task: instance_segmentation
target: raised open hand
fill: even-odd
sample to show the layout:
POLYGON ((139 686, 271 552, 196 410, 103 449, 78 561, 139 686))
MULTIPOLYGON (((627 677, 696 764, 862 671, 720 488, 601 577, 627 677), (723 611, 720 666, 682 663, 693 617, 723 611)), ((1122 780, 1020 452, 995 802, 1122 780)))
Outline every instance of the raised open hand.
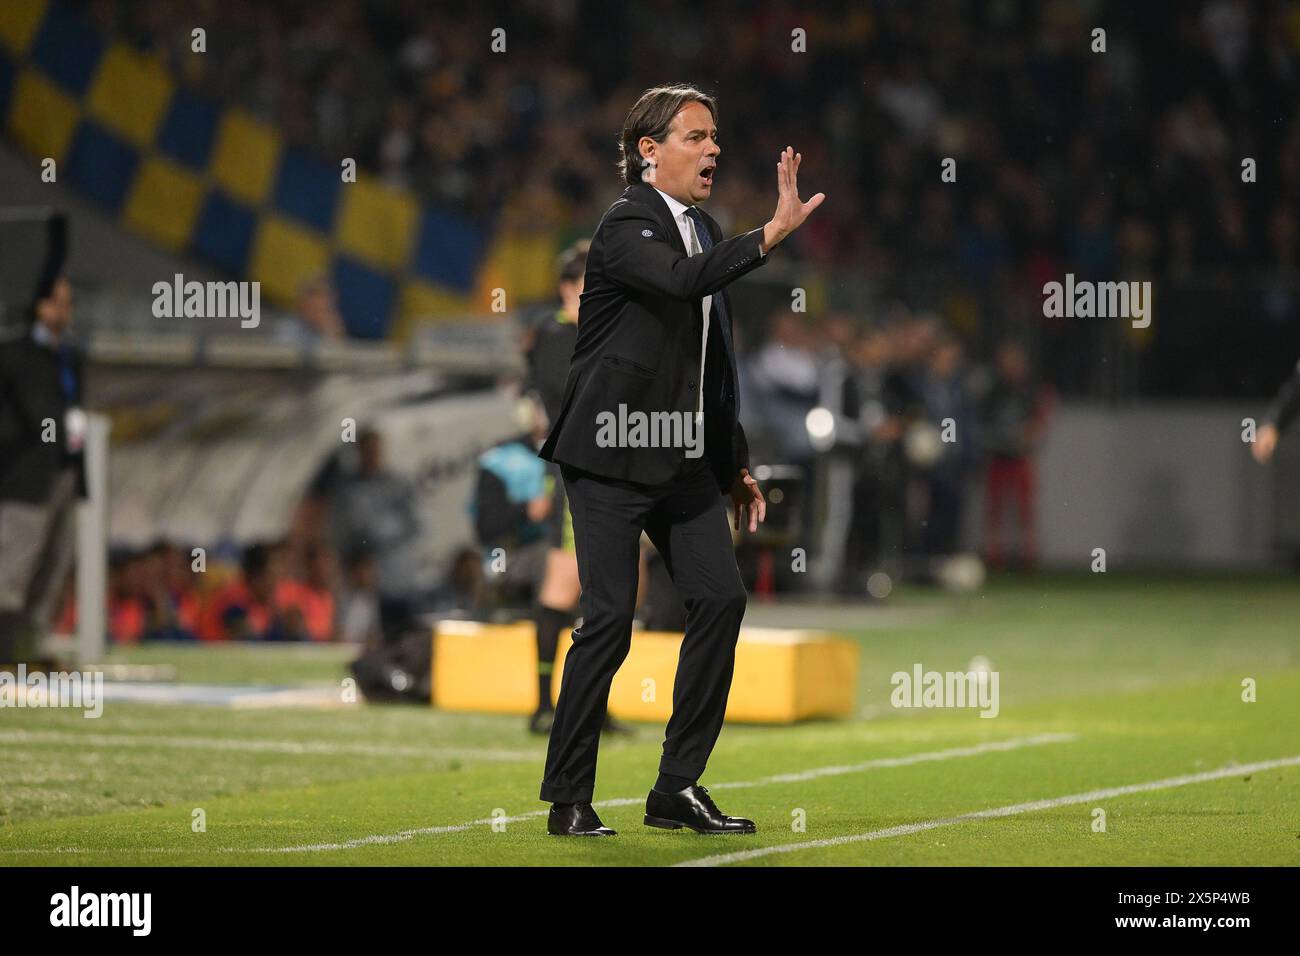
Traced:
POLYGON ((773 217, 764 227, 764 243, 765 249, 770 249, 799 227, 807 218, 826 198, 824 193, 817 193, 804 203, 799 197, 797 180, 798 170, 801 163, 801 154, 795 153, 790 146, 782 152, 777 168, 778 201, 773 217))

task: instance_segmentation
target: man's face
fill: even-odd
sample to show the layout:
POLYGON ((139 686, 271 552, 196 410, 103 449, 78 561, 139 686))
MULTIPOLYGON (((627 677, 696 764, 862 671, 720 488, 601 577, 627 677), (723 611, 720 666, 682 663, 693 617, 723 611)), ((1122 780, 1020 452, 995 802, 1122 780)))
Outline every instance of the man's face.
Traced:
POLYGON ((657 143, 649 137, 642 137, 638 145, 643 155, 657 166, 651 184, 686 205, 694 205, 708 199, 711 194, 713 175, 720 149, 717 143, 717 130, 709 109, 701 103, 692 101, 686 104, 673 119, 665 142, 657 143))

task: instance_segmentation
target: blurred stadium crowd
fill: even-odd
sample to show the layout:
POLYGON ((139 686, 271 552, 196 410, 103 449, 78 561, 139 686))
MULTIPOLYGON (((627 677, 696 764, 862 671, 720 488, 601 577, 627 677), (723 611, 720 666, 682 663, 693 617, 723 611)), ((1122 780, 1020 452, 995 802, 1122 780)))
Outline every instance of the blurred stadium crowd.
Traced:
MULTIPOLYGON (((954 554, 978 536, 990 563, 1034 563, 1033 455, 1047 429, 1054 395, 1113 398, 1123 368, 1134 394, 1262 397, 1276 387, 1296 336, 1300 179, 1300 6, 1267 0, 1166 3, 941 0, 927 5, 881 2, 688 4, 681 0, 609 5, 588 0, 464 5, 392 0, 134 2, 86 0, 67 4, 109 33, 164 55, 185 84, 221 104, 239 104, 280 130, 288 143, 326 157, 351 156, 383 179, 492 231, 519 230, 550 237, 555 252, 589 232, 622 188, 613 170, 624 113, 646 85, 669 78, 696 82, 721 95, 720 170, 710 211, 732 232, 764 222, 772 210, 771 158, 789 141, 800 144, 810 184, 831 200, 782 250, 786 281, 812 290, 809 314, 794 313, 779 296, 739 317, 744 417, 767 461, 794 466, 805 485, 829 489, 824 507, 802 495, 798 524, 824 548, 817 587, 862 596, 870 573, 925 578, 934 557, 954 554), (1158 308, 1180 309, 1186 320, 1144 330, 1043 318, 1042 285, 1070 273, 1081 279, 1155 281, 1158 308), (662 45, 635 43, 677 10, 699 27, 662 45), (1249 313, 1240 324, 1209 334, 1197 317, 1226 304, 1249 313), (1273 363, 1235 357, 1222 335, 1251 335, 1273 363), (982 535, 966 536, 963 508, 975 486, 983 489, 982 535), (1244 157, 1253 158, 1268 189, 1241 189, 1244 157), (208 30, 208 57, 188 56, 192 26, 208 30), (806 29, 808 54, 791 54, 793 28, 806 29), (956 158, 956 183, 939 180, 943 158, 956 158), (1091 50, 1097 25, 1107 28, 1105 55, 1091 50), (490 48, 494 28, 504 27, 505 55, 490 48), (940 439, 946 419, 958 422, 958 441, 940 439)), ((369 463, 325 476, 313 495, 321 534, 255 546, 195 576, 190 552, 170 542, 112 559, 112 631, 118 641, 151 637, 365 639, 413 606, 482 609, 481 568, 473 552, 461 552, 437 596, 402 580, 401 548, 414 533, 400 479, 384 472, 378 446, 369 463), (349 500, 367 527, 349 531, 349 500)), ((332 292, 323 278, 304 290, 298 311, 314 335, 343 334, 332 292)))
POLYGON ((170 56, 178 74, 221 102, 240 102, 302 146, 329 156, 352 155, 387 179, 492 229, 521 227, 555 234, 557 249, 588 231, 621 189, 612 171, 615 139, 627 108, 651 77, 696 80, 721 93, 721 168, 710 212, 735 230, 763 222, 771 211, 770 160, 790 139, 800 141, 810 174, 833 201, 784 251, 830 280, 829 299, 861 310, 860 285, 835 291, 844 271, 865 282, 875 308, 897 296, 942 316, 984 358, 1007 333, 1030 339, 1048 374, 1066 394, 1106 395, 1109 370, 1100 351, 1116 346, 1147 357, 1136 388, 1256 395, 1274 387, 1235 365, 1192 374, 1182 342, 1155 343, 1136 331, 1117 343, 1082 325, 1042 319, 1041 285, 1070 271, 1083 278, 1262 282, 1261 305, 1274 325, 1295 319, 1300 151, 1300 115, 1293 106, 1300 83, 1300 11, 1292 3, 1238 0, 1132 4, 1108 0, 1020 2, 687 4, 678 0, 612 6, 579 0, 523 4, 382 2, 137 4, 117 0, 85 0, 83 9, 106 28, 170 56), (696 30, 664 47, 633 43, 672 13, 688 9, 696 30), (201 22, 213 36, 207 58, 188 56, 189 27, 201 22), (1244 157, 1253 157, 1267 189, 1240 190, 1244 157), (956 158, 959 189, 938 180, 943 157, 956 158), (807 31, 807 54, 789 53, 795 27, 807 31), (1106 53, 1093 53, 1091 30, 1106 27, 1106 53), (505 54, 488 45, 496 27, 504 28, 505 54))

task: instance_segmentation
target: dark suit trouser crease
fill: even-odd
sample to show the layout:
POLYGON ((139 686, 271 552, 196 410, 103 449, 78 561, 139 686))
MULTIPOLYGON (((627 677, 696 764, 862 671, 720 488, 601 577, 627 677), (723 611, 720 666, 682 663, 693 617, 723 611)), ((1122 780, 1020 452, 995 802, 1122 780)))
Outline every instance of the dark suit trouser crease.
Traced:
POLYGON ((695 779, 701 776, 721 729, 733 673, 735 647, 747 599, 731 543, 726 506, 705 458, 687 459, 673 480, 657 487, 606 479, 567 467, 562 470, 572 513, 581 590, 582 625, 565 660, 540 797, 547 802, 590 802, 593 798, 598 745, 612 680, 630 648, 637 589, 639 542, 643 529, 659 551, 687 610, 686 625, 674 684, 672 717, 667 725, 660 772, 695 779))

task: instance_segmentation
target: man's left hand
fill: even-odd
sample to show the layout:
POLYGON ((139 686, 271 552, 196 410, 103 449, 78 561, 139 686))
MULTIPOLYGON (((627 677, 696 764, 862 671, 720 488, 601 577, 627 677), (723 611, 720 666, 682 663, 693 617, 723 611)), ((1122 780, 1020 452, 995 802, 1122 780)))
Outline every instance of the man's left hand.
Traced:
POLYGON ((765 519, 766 503, 757 483, 746 468, 742 468, 736 478, 730 492, 734 508, 734 528, 739 531, 743 522, 747 515, 748 529, 752 534, 757 531, 758 524, 765 519))

